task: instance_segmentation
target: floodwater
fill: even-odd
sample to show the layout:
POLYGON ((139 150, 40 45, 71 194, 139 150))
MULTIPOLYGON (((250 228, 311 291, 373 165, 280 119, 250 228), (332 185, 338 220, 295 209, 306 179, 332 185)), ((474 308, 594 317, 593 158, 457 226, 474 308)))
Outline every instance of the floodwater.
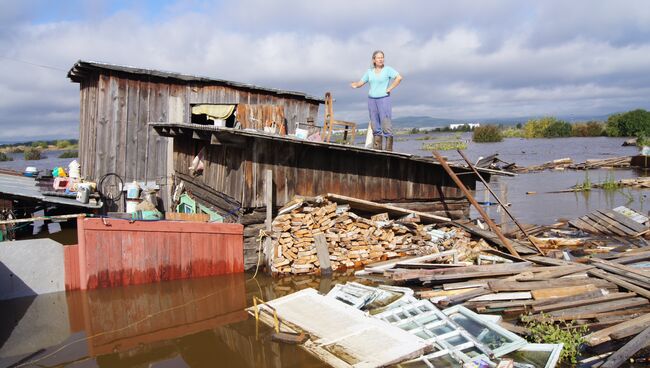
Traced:
MULTIPOLYGON (((650 175, 648 171, 643 171, 632 169, 599 169, 584 171, 571 170, 557 171, 550 171, 522 174, 513 177, 492 175, 489 186, 504 203, 511 203, 509 210, 519 222, 533 224, 551 224, 560 219, 572 219, 598 209, 609 209, 623 205, 646 214, 650 208, 649 190, 623 188, 616 190, 593 189, 586 192, 550 193, 565 190, 588 179, 592 183, 602 182, 612 179, 631 178, 650 175), (525 194, 532 191, 536 194, 525 194)), ((471 133, 464 133, 461 137, 468 145, 463 154, 470 160, 476 162, 479 158, 498 153, 501 160, 524 167, 540 164, 562 158, 571 158, 576 163, 584 162, 589 159, 600 159, 623 156, 630 156, 638 153, 638 147, 621 146, 625 138, 594 137, 546 139, 531 139, 509 138, 497 143, 471 143, 471 133)), ((395 145, 397 151, 427 156, 431 153, 421 150, 423 143, 435 142, 436 140, 414 140, 418 137, 429 136, 438 141, 454 140, 452 132, 410 136, 407 141, 399 138, 395 145)), ((499 220, 507 227, 513 226, 506 214, 497 206, 486 206, 485 208, 491 217, 499 220)), ((477 183, 476 199, 480 202, 496 202, 481 183, 477 183)), ((463 161, 455 150, 439 151, 451 161, 463 161)), ((472 217, 479 217, 478 213, 473 210, 472 217)))
POLYGON ((336 283, 352 281, 368 282, 344 275, 333 278, 302 276, 273 279, 267 275, 238 274, 190 280, 181 280, 109 289, 55 293, 0 302, 0 368, 19 365, 49 367, 302 367, 324 367, 324 364, 297 346, 273 342, 270 338, 271 329, 256 321, 243 309, 253 305, 253 297, 270 300, 310 286, 326 294, 336 283))
POLYGON ((58 158, 58 156, 67 150, 48 150, 42 152, 43 159, 39 160, 33 160, 25 161, 23 153, 9 153, 6 155, 14 159, 11 161, 0 162, 0 168, 13 170, 15 171, 22 172, 29 166, 35 167, 39 170, 51 170, 56 167, 63 167, 67 170, 68 165, 74 160, 79 160, 76 158, 58 158))
MULTIPOLYGON (((327 278, 300 276, 273 279, 263 274, 252 280, 250 273, 189 280, 182 280, 120 288, 50 294, 0 302, 0 366, 89 367, 323 367, 323 363, 296 346, 270 341, 271 328, 256 323, 243 309, 252 305, 254 296, 267 301, 311 286, 325 294, 337 282, 360 281, 349 275, 327 278)), ((595 190, 585 193, 547 193, 566 189, 585 180, 587 175, 592 183, 612 177, 616 179, 649 174, 628 170, 593 170, 591 171, 552 171, 524 174, 513 177, 493 176, 490 185, 503 201, 511 203, 510 211, 523 223, 548 224, 559 218, 574 218, 596 209, 625 205, 644 213, 648 211, 647 191, 626 189, 614 191, 595 190)), ((568 156, 578 163, 590 159, 637 154, 636 147, 621 147, 622 138, 593 138, 533 139, 507 139, 502 143, 477 144, 469 142, 464 154, 473 161, 497 152, 502 160, 528 166, 568 156)), ((420 150, 423 140, 416 140, 416 136, 399 136, 395 143, 395 150, 426 156, 431 153, 420 150)), ((45 168, 69 163, 48 159, 28 162, 30 166, 45 168)), ((0 163, 0 167, 24 170, 25 162, 0 163)), ((493 201, 479 185, 476 197, 480 201, 493 201)), ((487 206, 492 217, 503 219, 496 206, 487 206)), ((443 151, 452 160, 460 159, 455 151, 443 151)), ((437 137, 450 135, 442 132, 437 137)), ((466 133, 462 139, 471 139, 466 133)))

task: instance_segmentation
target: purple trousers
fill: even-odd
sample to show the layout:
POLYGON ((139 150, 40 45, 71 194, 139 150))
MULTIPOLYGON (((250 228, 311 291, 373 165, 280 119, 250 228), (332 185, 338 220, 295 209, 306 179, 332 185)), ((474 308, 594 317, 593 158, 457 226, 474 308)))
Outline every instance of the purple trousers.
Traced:
POLYGON ((393 136, 392 125, 391 118, 392 120, 392 108, 390 96, 384 96, 386 97, 376 98, 368 97, 368 109, 373 131, 373 135, 386 137, 393 136))

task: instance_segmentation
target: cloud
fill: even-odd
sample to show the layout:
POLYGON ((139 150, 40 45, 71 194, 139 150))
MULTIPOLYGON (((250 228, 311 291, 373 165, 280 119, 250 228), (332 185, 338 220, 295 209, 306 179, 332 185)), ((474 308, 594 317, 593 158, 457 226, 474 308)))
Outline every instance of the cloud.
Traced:
POLYGON ((117 3, 97 1, 77 6, 68 3, 65 11, 50 13, 46 2, 22 3, 2 1, 4 25, 0 26, 0 113, 0 140, 57 136, 74 137, 78 129, 79 87, 66 79, 65 72, 78 58, 207 76, 322 95, 327 91, 334 92, 336 117, 366 122, 365 92, 348 88, 349 82, 359 79, 369 65, 372 50, 383 49, 388 63, 404 75, 404 83, 394 92, 394 116, 427 115, 460 119, 544 115, 598 115, 638 108, 650 108, 647 98, 650 76, 650 11, 643 1, 585 1, 532 3, 516 1, 453 2, 335 1, 317 6, 310 2, 246 0, 234 3, 193 1, 163 3, 158 9, 156 2, 117 3))

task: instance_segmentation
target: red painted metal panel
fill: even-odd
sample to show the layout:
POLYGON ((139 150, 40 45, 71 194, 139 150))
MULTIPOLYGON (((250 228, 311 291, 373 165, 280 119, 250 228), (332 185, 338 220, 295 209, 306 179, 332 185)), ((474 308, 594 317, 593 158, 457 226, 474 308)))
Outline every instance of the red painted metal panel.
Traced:
POLYGON ((75 278, 83 289, 139 284, 194 277, 203 277, 230 273, 243 272, 243 226, 239 224, 200 223, 167 221, 143 222, 132 222, 114 219, 108 220, 86 218, 80 220, 79 232, 80 244, 78 251, 79 264, 83 258, 84 267, 78 266, 73 269, 66 266, 66 277, 75 278), (75 277, 75 270, 82 271, 75 277))

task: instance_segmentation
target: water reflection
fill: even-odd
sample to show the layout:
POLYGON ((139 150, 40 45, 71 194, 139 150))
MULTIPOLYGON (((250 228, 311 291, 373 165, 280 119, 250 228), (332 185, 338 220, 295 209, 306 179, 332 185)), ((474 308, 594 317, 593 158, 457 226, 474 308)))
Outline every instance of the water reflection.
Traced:
POLYGON ((296 346, 276 343, 270 340, 271 330, 263 325, 257 326, 254 320, 243 310, 251 304, 254 295, 268 301, 310 286, 326 294, 336 282, 359 281, 350 275, 340 275, 334 278, 322 278, 314 276, 275 278, 259 274, 255 280, 246 280, 252 275, 240 274, 190 280, 183 280, 83 292, 56 293, 2 302, 0 366, 11 366, 19 362, 30 363, 39 358, 38 365, 47 367, 62 366, 139 367, 212 367, 217 366, 240 367, 320 367, 324 364, 296 346))

